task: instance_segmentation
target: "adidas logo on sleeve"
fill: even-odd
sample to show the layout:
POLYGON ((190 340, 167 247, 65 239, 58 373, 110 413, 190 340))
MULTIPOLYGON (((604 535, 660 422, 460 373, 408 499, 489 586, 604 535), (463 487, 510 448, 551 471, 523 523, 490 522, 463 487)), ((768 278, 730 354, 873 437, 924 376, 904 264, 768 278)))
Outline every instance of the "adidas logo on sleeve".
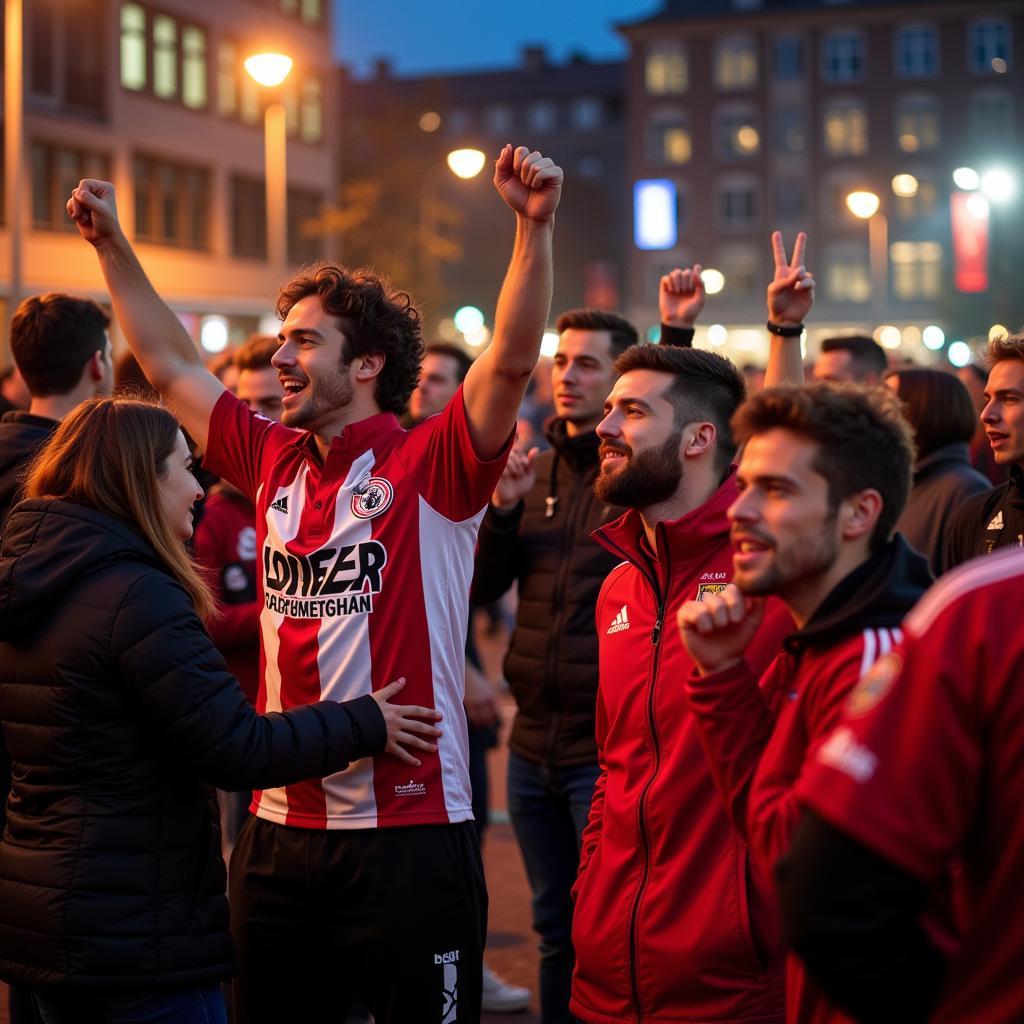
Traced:
POLYGON ((614 619, 607 631, 607 635, 611 635, 630 628, 630 624, 627 611, 627 606, 623 605, 621 609, 614 619))
POLYGON ((987 530, 991 531, 1004 530, 1004 521, 1001 508, 988 524, 987 530))

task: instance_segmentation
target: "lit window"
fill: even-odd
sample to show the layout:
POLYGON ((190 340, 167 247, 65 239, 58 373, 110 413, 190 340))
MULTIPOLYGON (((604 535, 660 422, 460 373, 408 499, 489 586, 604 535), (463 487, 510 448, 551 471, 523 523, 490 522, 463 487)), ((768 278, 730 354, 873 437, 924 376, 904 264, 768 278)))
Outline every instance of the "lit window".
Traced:
POLYGON ((824 281, 826 295, 831 301, 862 304, 870 300, 872 291, 869 261, 866 249, 860 246, 843 245, 830 247, 826 250, 824 281))
POLYGON ((320 24, 323 20, 324 13, 322 0, 301 0, 301 19, 308 24, 320 24))
POLYGON ((54 143, 33 141, 30 146, 32 202, 32 222, 34 227, 45 230, 64 231, 75 231, 75 225, 67 216, 65 207, 67 197, 83 178, 110 179, 110 160, 108 155, 69 147, 54 143))
POLYGON ((927 25, 911 25, 897 29, 895 43, 895 66, 897 75, 904 78, 932 77, 937 74, 939 67, 938 33, 935 27, 927 25))
POLYGON ((574 129, 581 132, 588 132, 596 129, 600 126, 602 118, 602 105, 599 99, 587 97, 582 97, 573 101, 571 108, 571 118, 574 129))
POLYGON ((302 84, 300 119, 300 137, 304 142, 311 143, 319 142, 323 137, 324 115, 323 110, 323 88, 319 77, 309 77, 302 84))
POLYGON ((755 114, 749 109, 729 109, 718 112, 716 119, 716 153, 724 159, 749 158, 757 154, 760 148, 760 134, 755 114))
POLYGON ((866 68, 866 58, 864 38, 860 31, 840 30, 829 33, 824 37, 822 55, 822 73, 825 80, 832 82, 847 82, 860 81, 864 76, 866 68))
POLYGON ((797 80, 803 77, 805 60, 803 40, 799 36, 791 34, 777 36, 775 43, 775 76, 777 80, 790 81, 797 80))
POLYGON ((854 156, 866 154, 868 148, 868 135, 867 114, 862 104, 857 101, 846 101, 832 104, 826 107, 824 115, 824 142, 826 151, 832 156, 854 156))
POLYGON ((692 155, 692 142, 688 119, 684 115, 673 112, 662 112, 652 115, 648 122, 646 143, 647 157, 650 163, 658 165, 682 165, 688 163, 692 155))
POLYGON ((896 213, 899 219, 905 221, 915 221, 930 215, 936 211, 938 202, 938 190, 934 181, 925 179, 918 175, 918 183, 917 192, 912 196, 895 196, 893 200, 896 213))
POLYGON ((717 208, 720 227, 736 230, 748 229, 755 226, 758 214, 757 205, 757 191, 756 184, 752 182, 727 182, 719 186, 717 208))
POLYGON ((650 49, 647 55, 645 66, 645 77, 647 92, 653 95, 665 95, 686 93, 688 86, 688 63, 686 53, 682 46, 676 43, 659 43, 650 49))
POLYGON ((557 109, 553 103, 546 101, 541 101, 532 104, 527 108, 526 117, 528 129, 539 134, 547 134, 555 131, 557 124, 557 109))
POLYGON ((144 9, 136 3, 125 3, 121 9, 121 39, 120 48, 121 70, 121 83, 125 88, 133 90, 143 90, 147 84, 146 41, 146 18, 144 9))
POLYGON ((154 158, 138 156, 134 160, 135 234, 138 241, 195 249, 206 249, 208 240, 209 200, 209 172, 203 169, 154 158))
POLYGON ((942 290, 942 246, 938 241, 915 242, 900 241, 890 244, 890 259, 892 270, 892 286, 895 297, 903 300, 932 299, 938 298, 942 290))
POLYGON ((166 99, 176 98, 178 91, 178 32, 176 20, 166 15, 156 15, 153 19, 153 91, 156 96, 166 99))
POLYGON ((940 145, 940 110, 938 101, 934 97, 917 96, 902 98, 899 102, 895 116, 896 141, 899 148, 906 153, 921 153, 935 151, 940 145))
POLYGON ((1013 98, 1010 91, 991 89, 974 92, 970 98, 968 122, 971 142, 978 145, 994 146, 1011 142, 1015 136, 1013 98))
POLYGON ((234 257, 265 260, 267 256, 266 199, 265 182, 261 179, 232 174, 230 182, 231 222, 231 252, 234 257))
POLYGON ((975 73, 986 74, 1005 72, 1011 66, 1011 40, 1009 24, 1005 20, 993 19, 983 19, 972 23, 969 27, 968 40, 968 61, 970 69, 975 73))
POLYGON ((224 116, 233 116, 237 113, 239 101, 238 94, 238 76, 239 70, 237 48, 234 41, 225 39, 221 41, 218 48, 217 105, 218 112, 224 116))
POLYGON ((719 89, 727 90, 751 88, 757 84, 758 76, 758 54, 755 41, 747 36, 723 39, 717 44, 715 52, 714 71, 715 83, 719 89))
POLYGON ((806 147, 806 129, 803 109, 798 107, 779 107, 776 113, 776 144, 779 151, 790 153, 803 153, 806 147))
POLYGON ((634 182, 634 242, 638 249, 655 250, 672 248, 678 240, 677 209, 677 189, 675 183, 666 179, 650 179, 634 182))
POLYGON ((206 107, 207 98, 206 36, 203 30, 193 26, 188 26, 183 29, 182 38, 183 59, 182 64, 182 101, 185 106, 195 109, 206 107))

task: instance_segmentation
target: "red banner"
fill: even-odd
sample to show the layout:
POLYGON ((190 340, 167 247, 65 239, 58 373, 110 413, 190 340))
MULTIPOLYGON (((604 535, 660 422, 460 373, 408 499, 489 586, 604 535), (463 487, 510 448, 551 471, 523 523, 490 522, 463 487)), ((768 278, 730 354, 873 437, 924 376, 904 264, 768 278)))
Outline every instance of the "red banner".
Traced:
POLYGON ((989 211, 987 200, 978 193, 954 191, 951 196, 951 214, 955 272, 955 286, 958 291, 968 293, 986 292, 988 284, 989 211))

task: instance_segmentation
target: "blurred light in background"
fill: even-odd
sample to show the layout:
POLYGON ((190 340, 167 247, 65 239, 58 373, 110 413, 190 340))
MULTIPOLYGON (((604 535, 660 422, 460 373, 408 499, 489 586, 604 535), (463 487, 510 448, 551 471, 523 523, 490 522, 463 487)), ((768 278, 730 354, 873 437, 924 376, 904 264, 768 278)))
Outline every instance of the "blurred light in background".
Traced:
POLYGON ((954 366, 960 368, 968 365, 971 361, 971 351, 969 346, 963 341, 955 341, 950 344, 947 355, 950 363, 954 366))
POLYGON ((903 328, 902 335, 903 343, 910 346, 916 346, 920 344, 922 339, 922 333, 920 328, 915 325, 909 325, 903 328))
POLYGON ((447 163, 452 172, 462 179, 471 179, 480 173, 486 161, 486 155, 479 149, 465 148, 452 151, 447 156, 447 163))
POLYGON ((634 186, 634 238, 637 248, 644 250, 656 250, 672 248, 677 243, 677 197, 675 184, 667 179, 647 179, 637 181, 634 186))
POLYGON ((420 116, 418 124, 421 130, 427 133, 431 133, 437 130, 441 124, 441 115, 434 111, 427 111, 420 116))
POLYGON ((922 332, 922 341, 926 348, 933 351, 937 351, 941 349, 945 342, 945 335, 941 328, 935 325, 927 325, 922 332))
POLYGON ((725 283, 724 275, 718 270, 713 268, 703 269, 701 275, 701 279, 706 293, 710 295, 718 294, 723 290, 725 283))
POLYGON ((725 326, 721 324, 711 324, 707 330, 707 338, 709 343, 717 347, 724 345, 728 337, 728 332, 725 326))
POLYGON ((959 167, 953 173, 953 179, 956 186, 965 191, 973 191, 979 188, 980 182, 980 177, 977 171, 969 167, 959 167))
POLYGON ((917 195, 919 187, 919 183, 917 178, 910 174, 903 173, 893 177, 891 184, 894 194, 899 197, 906 198, 910 198, 917 195))
POLYGON ((902 340, 900 329, 893 325, 884 325, 876 332, 878 340, 883 347, 890 349, 895 349, 899 347, 902 340))
POLYGON ((1009 333, 1006 327, 1000 324, 995 324, 990 329, 988 333, 988 340, 993 341, 999 338, 1005 337, 1009 333))
POLYGON ((249 75, 259 84, 265 87, 274 87, 280 85, 288 75, 292 68, 293 62, 292 58, 286 55, 278 53, 264 53, 251 56, 244 61, 244 66, 249 75))
POLYGON ((225 317, 217 315, 209 315, 202 318, 200 330, 200 343, 205 350, 211 353, 221 353, 228 345, 228 323, 225 317))
POLYGON ((477 329, 483 326, 485 322, 485 318, 483 312, 475 306, 468 305, 459 308, 456 312, 453 319, 454 325, 456 329, 464 334, 477 329))
POLYGON ((991 201, 999 203, 1006 202, 1014 197, 1016 190, 1016 181, 1013 175, 1007 170, 1003 168, 993 168, 983 173, 980 182, 982 191, 991 201))
POLYGON ((846 203, 850 211, 859 218, 868 219, 876 213, 879 207, 880 200, 877 194, 867 191, 856 191, 849 194, 846 198, 846 203))
POLYGON ((554 331, 546 331, 543 335, 540 350, 541 357, 553 358, 557 352, 559 343, 559 334, 554 331))

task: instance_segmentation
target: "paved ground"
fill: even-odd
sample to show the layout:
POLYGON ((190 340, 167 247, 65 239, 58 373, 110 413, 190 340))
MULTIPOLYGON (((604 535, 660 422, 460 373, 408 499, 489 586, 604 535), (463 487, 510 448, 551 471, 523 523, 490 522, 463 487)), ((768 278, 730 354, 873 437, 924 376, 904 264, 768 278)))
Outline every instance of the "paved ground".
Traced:
MULTIPOLYGON (((512 983, 529 987, 534 994, 532 1009, 519 1014, 484 1015, 484 1024, 537 1024, 536 1003, 537 954, 535 937, 530 929, 529 892, 519 852, 507 821, 504 779, 508 749, 501 745, 491 753, 492 807, 495 820, 485 838, 484 857, 490 900, 490 918, 487 961, 491 968, 512 983)), ((502 631, 490 636, 480 634, 481 652, 489 678, 496 679, 500 676, 500 663, 506 639, 502 631)), ((0 1024, 8 1024, 6 988, 0 982, 0 1024)), ((511 700, 507 697, 502 700, 503 718, 510 720, 513 710, 511 700)), ((507 736, 507 725, 503 732, 503 741, 507 736)), ((294 1022, 294 1024, 314 1024, 314 1022, 294 1022)))

